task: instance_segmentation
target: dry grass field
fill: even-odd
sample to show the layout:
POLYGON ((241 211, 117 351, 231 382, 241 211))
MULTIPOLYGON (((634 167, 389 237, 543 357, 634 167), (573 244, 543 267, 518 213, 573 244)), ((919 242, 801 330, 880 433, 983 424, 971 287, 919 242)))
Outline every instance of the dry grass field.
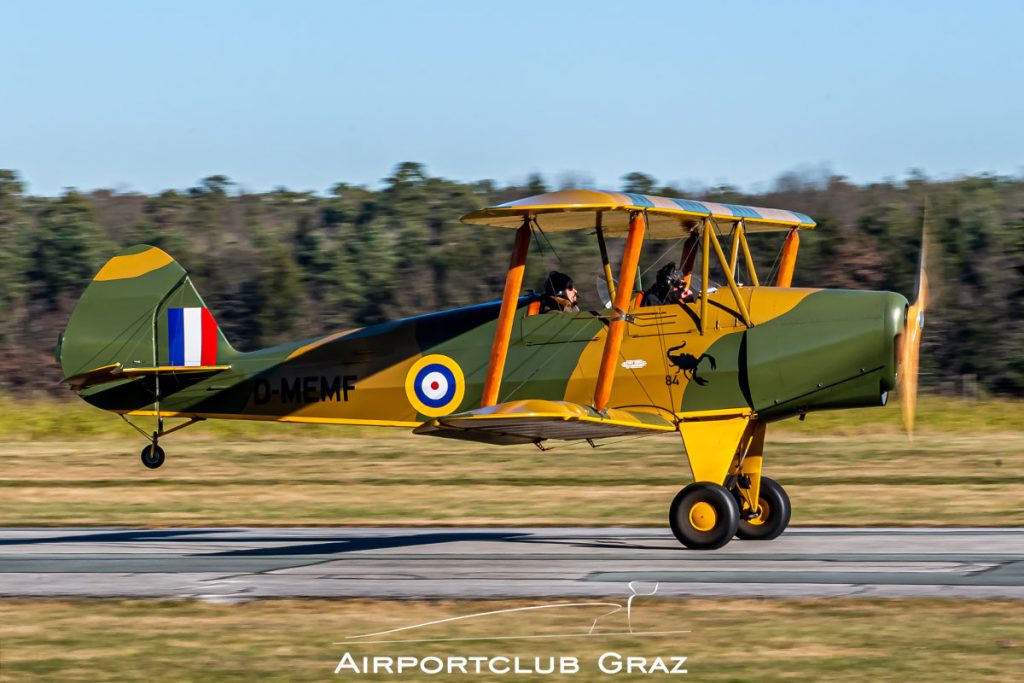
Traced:
MULTIPOLYGON (((115 417, 77 403, 22 405, 7 400, 0 424, 0 525, 530 525, 663 525, 669 500, 690 478, 676 435, 619 440, 593 449, 586 445, 561 445, 544 453, 530 446, 496 447, 412 435, 406 430, 229 422, 206 422, 164 440, 169 460, 160 470, 147 470, 137 459, 143 440, 115 417)), ((1021 403, 953 404, 926 403, 918 436, 911 442, 899 431, 897 408, 824 414, 769 427, 765 472, 783 483, 794 501, 794 525, 1024 525, 1024 442, 1021 403)))
MULTIPOLYGON (((663 676, 601 674, 597 663, 603 653, 611 651, 630 657, 686 656, 687 678, 705 681, 947 681, 1018 681, 1024 654, 1024 620, 1018 601, 878 600, 651 600, 634 602, 633 631, 690 631, 682 634, 617 636, 603 633, 624 631, 623 619, 604 618, 594 636, 505 640, 501 637, 586 633, 592 620, 609 608, 566 609, 490 617, 432 627, 407 638, 477 638, 481 640, 405 644, 335 645, 349 636, 438 619, 543 602, 472 601, 444 602, 272 600, 230 605, 214 605, 183 601, 0 601, 0 679, 32 681, 166 681, 317 680, 331 678, 342 654, 388 656, 518 656, 530 664, 534 657, 569 656, 579 658, 580 674, 559 676, 513 675, 514 680, 664 680, 663 676)), ((494 680, 494 675, 426 676, 419 672, 397 676, 361 676, 347 672, 341 680, 494 680)))
MULTIPOLYGON (((578 676, 514 676, 518 680, 592 680, 601 676, 597 659, 608 650, 635 657, 686 655, 688 677, 706 681, 1018 680, 1024 655, 1024 616, 1019 602, 971 600, 652 600, 635 604, 634 630, 688 630, 687 635, 607 636, 624 625, 606 619, 598 636, 500 640, 499 636, 577 634, 593 621, 571 610, 484 623, 444 625, 425 634, 429 638, 485 638, 477 641, 343 646, 332 644, 350 635, 532 602, 479 602, 274 600, 225 605, 175 600, 0 600, 0 681, 167 681, 304 680, 330 678, 344 650, 361 655, 578 657, 578 676)), ((168 461, 159 471, 146 470, 137 459, 142 440, 117 419, 78 403, 20 402, 0 398, 0 525, 663 525, 668 502, 689 476, 675 436, 620 441, 595 448, 574 445, 543 453, 531 447, 496 448, 414 436, 400 430, 221 422, 204 424, 167 439, 168 461)), ((1024 422, 1021 402, 968 403, 925 400, 918 437, 910 442, 901 434, 897 408, 825 414, 770 427, 766 468, 790 490, 796 525, 1024 525, 1024 422)), ((449 678, 414 674, 357 677, 362 680, 449 678)), ((652 676, 617 674, 613 680, 653 680, 652 676)), ((458 678, 490 681, 488 674, 458 678)))

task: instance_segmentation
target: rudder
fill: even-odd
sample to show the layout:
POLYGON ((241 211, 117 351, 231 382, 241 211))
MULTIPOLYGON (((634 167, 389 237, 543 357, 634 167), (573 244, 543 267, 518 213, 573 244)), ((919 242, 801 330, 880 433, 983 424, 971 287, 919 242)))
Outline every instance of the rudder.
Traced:
POLYGON ((80 298, 59 341, 57 353, 65 378, 116 363, 123 367, 198 366, 224 364, 237 354, 227 341, 185 269, 163 250, 147 245, 136 245, 111 258, 99 271, 80 298))

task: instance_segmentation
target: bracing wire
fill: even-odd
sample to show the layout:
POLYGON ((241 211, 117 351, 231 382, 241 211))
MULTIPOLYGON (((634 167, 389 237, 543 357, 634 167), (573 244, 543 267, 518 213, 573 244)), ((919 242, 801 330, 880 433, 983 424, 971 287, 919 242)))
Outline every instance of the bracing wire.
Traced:
MULTIPOLYGON (((554 255, 559 265, 563 265, 563 261, 551 242, 550 239, 541 227, 535 216, 531 218, 531 225, 535 228, 535 232, 540 235, 547 244, 549 249, 554 255)), ((541 248, 540 241, 538 238, 538 248, 541 248)))
POLYGON ((779 248, 769 272, 768 276, 765 280, 765 284, 772 282, 775 278, 777 274, 777 270, 780 265, 781 256, 784 250, 785 245, 784 243, 779 248))

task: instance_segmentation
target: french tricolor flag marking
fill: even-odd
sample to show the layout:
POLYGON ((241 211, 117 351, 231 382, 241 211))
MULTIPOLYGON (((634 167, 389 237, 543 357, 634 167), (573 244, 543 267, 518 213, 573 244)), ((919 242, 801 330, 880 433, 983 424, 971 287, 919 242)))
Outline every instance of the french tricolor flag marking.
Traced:
POLYGON ((216 364, 217 354, 217 329, 215 321, 207 308, 203 307, 168 308, 169 359, 171 366, 208 366, 216 364))

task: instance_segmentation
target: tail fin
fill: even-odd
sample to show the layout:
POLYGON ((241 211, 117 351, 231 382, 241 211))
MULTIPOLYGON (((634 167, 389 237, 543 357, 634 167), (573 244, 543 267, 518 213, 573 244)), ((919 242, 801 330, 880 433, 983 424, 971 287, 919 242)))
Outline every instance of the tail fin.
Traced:
POLYGON ((58 343, 57 355, 66 378, 115 364, 125 368, 172 366, 207 366, 227 363, 238 354, 226 340, 183 267, 161 249, 146 245, 135 245, 106 262, 83 293, 58 343))

